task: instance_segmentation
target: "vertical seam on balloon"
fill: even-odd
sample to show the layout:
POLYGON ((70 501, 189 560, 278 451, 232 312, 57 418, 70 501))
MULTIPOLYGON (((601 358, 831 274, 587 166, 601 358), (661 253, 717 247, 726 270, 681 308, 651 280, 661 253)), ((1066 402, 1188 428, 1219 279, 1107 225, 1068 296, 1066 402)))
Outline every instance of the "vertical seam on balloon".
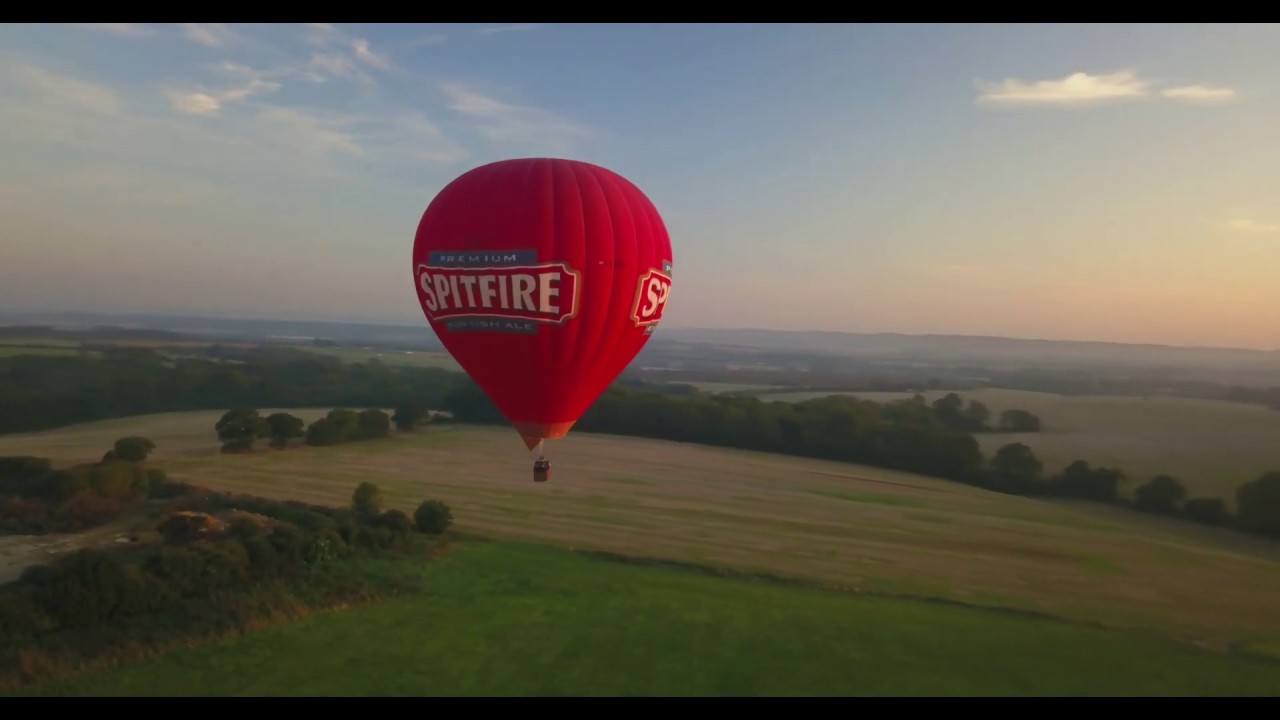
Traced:
MULTIPOLYGON (((519 193, 520 197, 528 198, 527 202, 535 202, 539 200, 532 197, 531 188, 535 189, 541 185, 534 180, 545 167, 553 180, 549 183, 551 199, 552 226, 554 229, 555 195, 553 167, 545 160, 536 160, 528 163, 519 193)), ((546 376, 540 378, 533 374, 530 381, 532 393, 536 400, 538 417, 542 417, 545 407, 551 402, 550 385, 546 376)), ((545 359, 552 344, 548 340, 549 334, 539 331, 534 337, 533 355, 539 359, 545 359)), ((536 361, 525 366, 532 368, 540 366, 536 361)), ((550 259, 539 257, 539 261, 550 259)), ((554 249, 554 232, 552 245, 554 249)), ((528 422, 535 418, 527 418, 528 422)))
MULTIPOLYGON (((600 177, 599 169, 580 167, 581 173, 595 188, 603 201, 602 206, 609 230, 609 246, 613 247, 611 254, 611 263, 604 265, 608 272, 600 274, 600 279, 609 289, 603 305, 596 308, 593 317, 593 327, 585 337, 596 337, 595 345, 589 348, 595 357, 595 363, 600 363, 604 357, 608 357, 609 344, 601 335, 609 330, 609 318, 613 305, 614 293, 617 293, 617 246, 618 234, 614 222, 615 215, 605 183, 608 177, 600 177)), ((600 395, 596 395, 590 403, 582 408, 582 413, 589 409, 600 395)), ((576 355, 580 350, 580 345, 573 348, 576 355)), ((581 194, 581 186, 585 183, 579 182, 579 191, 581 194)), ((603 392, 609 387, 604 387, 598 392, 603 392)), ((591 259, 599 262, 599 257, 591 259)), ((584 209, 586 204, 584 196, 584 209)))
MULTIPOLYGON (((597 259, 593 254, 593 245, 587 241, 587 200, 583 191, 583 184, 579 174, 594 180, 594 174, 590 168, 576 164, 569 167, 569 173, 573 180, 579 199, 582 226, 584 231, 581 240, 583 250, 582 254, 584 266, 581 270, 584 284, 590 276, 596 277, 588 266, 597 259)), ((579 332, 573 334, 574 349, 583 337, 596 339, 590 353, 584 356, 588 367, 597 363, 600 349, 599 337, 603 329, 607 327, 607 315, 608 302, 603 311, 598 307, 592 307, 590 313, 585 312, 586 306, 580 314, 579 319, 584 325, 579 332), (592 320, 592 327, 585 327, 588 315, 592 320)), ((580 297, 585 303, 588 295, 580 291, 580 297)), ((576 400, 580 393, 576 387, 572 397, 576 400)), ((605 196, 604 209, 608 212, 608 200, 605 196)), ((578 368, 577 376, 583 375, 583 368, 578 368)), ((609 276, 607 285, 612 286, 612 275, 609 276)), ((574 414, 580 417, 585 407, 574 414)), ((611 213, 609 229, 612 235, 611 213)))
MULTIPOLYGON (((613 176, 603 175, 598 180, 600 185, 608 185, 613 191, 613 195, 620 198, 631 224, 631 258, 637 262, 636 270, 641 270, 638 263, 640 252, 640 234, 636 222, 636 209, 632 205, 630 193, 613 176)), ((619 342, 632 329, 621 317, 618 323, 612 326, 613 330, 608 335, 600 340, 600 349, 605 352, 604 358, 615 358, 616 353, 610 351, 615 350, 619 342)), ((616 282, 618 255, 615 249, 614 263, 611 269, 610 297, 608 307, 613 308, 620 285, 616 282)), ((606 368, 613 378, 610 384, 614 383, 633 358, 628 358, 626 362, 616 361, 606 361, 606 368)), ((629 297, 633 289, 631 285, 632 278, 627 277, 627 285, 622 286, 629 297)), ((601 191, 605 194, 607 207, 611 207, 609 202, 610 196, 602 187, 601 191)), ((617 228, 614 229, 616 247, 617 228)), ((611 211, 611 222, 614 215, 611 211)))
MULTIPOLYGON (((575 289, 579 298, 579 313, 571 326, 567 325, 563 338, 561 361, 556 367, 557 386, 566 388, 558 409, 563 411, 577 395, 577 388, 572 386, 576 375, 582 375, 577 355, 585 329, 582 325, 591 313, 586 304, 586 287, 580 287, 575 289)), ((589 263, 590 244, 586 239, 588 232, 586 225, 586 202, 577 173, 576 164, 556 164, 564 170, 563 177, 568 177, 563 189, 566 193, 570 192, 570 182, 576 195, 579 212, 575 218, 581 225, 580 237, 575 241, 582 249, 582 267, 576 269, 579 274, 579 283, 585 284, 590 275, 585 265, 589 263)), ((566 238, 562 234, 556 238, 557 251, 561 257, 570 255, 566 238)), ((560 190, 559 183, 553 181, 552 186, 560 190)))

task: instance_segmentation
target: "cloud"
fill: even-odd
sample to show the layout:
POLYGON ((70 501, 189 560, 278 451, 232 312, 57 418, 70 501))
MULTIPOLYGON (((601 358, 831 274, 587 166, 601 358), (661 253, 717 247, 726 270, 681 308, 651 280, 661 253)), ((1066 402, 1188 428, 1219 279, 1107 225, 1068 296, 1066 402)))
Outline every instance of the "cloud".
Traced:
MULTIPOLYGON (((167 93, 174 112, 152 110, 144 95, 117 90, 83 79, 27 63, 0 64, 0 73, 17 81, 0 83, 0 151, 8 154, 9 175, 24 172, 18 162, 24 158, 60 157, 73 170, 88 153, 98 162, 176 172, 194 172, 207 181, 220 181, 231 191, 244 186, 245 181, 304 183, 368 173, 373 177, 384 177, 391 168, 451 163, 468 155, 421 113, 401 111, 355 115, 262 102, 244 106, 247 112, 224 113, 215 124, 194 116, 216 115, 230 103, 246 100, 280 86, 252 68, 228 63, 221 69, 242 81, 223 89, 167 93)), ((40 159, 40 166, 51 172, 58 167, 40 159)))
POLYGON ((220 48, 238 41, 238 35, 221 23, 182 23, 180 26, 185 37, 193 42, 210 47, 220 48))
POLYGON ((308 24, 309 31, 308 42, 319 48, 311 57, 309 67, 330 77, 355 81, 367 85, 376 85, 375 79, 361 68, 367 66, 382 71, 392 71, 396 67, 387 54, 374 51, 367 39, 349 37, 329 24, 308 24))
POLYGON ((149 37, 156 34, 156 29, 133 23, 77 23, 73 26, 116 35, 123 37, 149 37))
POLYGON ((1211 87, 1198 84, 1164 89, 1161 94, 1165 97, 1193 104, 1208 104, 1228 102, 1236 98, 1237 94, 1235 89, 1227 87, 1211 87))
POLYGON ((314 53, 308 66, 329 77, 355 81, 368 85, 373 85, 377 82, 367 73, 361 69, 353 58, 342 53, 314 53))
POLYGON ((224 61, 216 67, 221 72, 236 79, 238 84, 218 91, 202 90, 188 91, 168 90, 164 93, 168 99, 172 108, 179 112, 192 115, 215 115, 229 103, 244 101, 253 96, 275 92, 282 87, 280 82, 267 78, 298 74, 293 68, 284 68, 268 72, 259 71, 247 66, 224 61))
POLYGON ((180 112, 195 115, 210 115, 218 113, 226 104, 247 99, 253 95, 276 91, 281 87, 279 83, 255 79, 244 85, 213 93, 200 91, 192 92, 175 92, 171 91, 167 93, 172 108, 180 112))
POLYGON ((489 35, 501 33, 529 31, 541 28, 543 25, 536 23, 525 23, 523 24, 515 24, 500 26, 489 26, 481 28, 476 31, 478 35, 489 35))
POLYGON ((1007 79, 1000 83, 980 81, 976 83, 980 93, 976 101, 985 104, 1020 105, 1052 105, 1057 106, 1089 104, 1105 101, 1147 96, 1149 82, 1139 79, 1133 71, 1123 70, 1107 74, 1093 75, 1083 72, 1077 72, 1060 79, 1031 82, 1015 79, 1007 79))
POLYGON ((1235 219, 1226 223, 1226 228, 1232 230, 1239 232, 1258 234, 1280 234, 1280 224, 1268 224, 1262 223, 1249 219, 1235 219))
MULTIPOLYGON (((1062 107, 1092 105, 1110 101, 1147 97, 1151 95, 1152 81, 1139 78, 1133 70, 1123 70, 1110 73, 1094 75, 1079 71, 1060 79, 1043 80, 1032 82, 1010 78, 998 83, 976 81, 979 94, 975 102, 986 105, 1034 105, 1062 107)), ((1229 87, 1213 87, 1197 84, 1165 88, 1158 93, 1160 97, 1190 104, 1212 104, 1228 102, 1236 97, 1236 91, 1229 87)))
POLYGON ((352 41, 352 46, 355 57, 359 60, 376 68, 384 70, 391 68, 390 60, 385 56, 374 53, 370 48, 367 40, 359 38, 352 41))
POLYGON ((518 146, 522 152, 568 153, 576 141, 597 136, 594 131, 570 119, 549 111, 534 107, 508 103, 481 93, 463 83, 448 83, 441 88, 449 100, 449 108, 471 120, 473 129, 491 142, 518 146))

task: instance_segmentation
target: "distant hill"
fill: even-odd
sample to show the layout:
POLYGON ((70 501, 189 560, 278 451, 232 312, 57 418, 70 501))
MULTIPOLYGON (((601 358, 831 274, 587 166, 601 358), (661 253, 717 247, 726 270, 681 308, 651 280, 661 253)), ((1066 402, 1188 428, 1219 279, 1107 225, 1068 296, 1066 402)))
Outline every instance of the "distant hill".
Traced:
POLYGON ((419 325, 385 325, 364 323, 204 317, 188 316, 75 313, 0 313, 0 326, 45 326, 56 330, 84 332, 110 327, 118 330, 178 333, 182 335, 233 341, 262 342, 307 342, 318 339, 354 344, 392 345, 405 348, 433 350, 443 347, 425 321, 419 325))
MULTIPOLYGON (((1202 371, 1231 375, 1216 380, 1244 384, 1280 382, 1280 351, 1010 338, 985 336, 866 333, 661 327, 647 351, 668 347, 713 345, 725 350, 747 350, 794 354, 828 354, 892 364, 959 367, 1077 369, 1101 368, 1143 370, 1202 371)), ((317 339, 346 344, 384 345, 408 349, 439 350, 443 347, 425 321, 419 324, 389 324, 180 316, 77 313, 0 313, 0 326, 45 326, 57 329, 84 331, 105 327, 250 342, 307 342, 317 339)))
POLYGON ((1053 367, 1082 366, 1185 367, 1227 370, 1280 371, 1280 352, 1248 349, 1028 339, 982 336, 944 335, 913 335, 893 333, 858 333, 746 329, 664 328, 659 334, 664 341, 814 353, 828 353, 860 357, 932 363, 1053 367))

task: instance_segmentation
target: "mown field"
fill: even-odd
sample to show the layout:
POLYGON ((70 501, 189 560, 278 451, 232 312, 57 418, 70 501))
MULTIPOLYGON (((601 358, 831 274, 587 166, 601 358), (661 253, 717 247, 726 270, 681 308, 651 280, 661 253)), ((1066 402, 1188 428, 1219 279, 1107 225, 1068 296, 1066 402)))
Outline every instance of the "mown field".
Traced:
MULTIPOLYGON (((875 593, 937 598, 987 607, 1035 611, 1079 623, 1153 633, 1209 647, 1280 655, 1280 544, 1227 531, 1090 504, 1057 503, 997 494, 954 483, 850 465, 633 438, 578 434, 550 445, 553 479, 544 485, 531 482, 530 456, 510 429, 444 425, 384 440, 324 448, 300 447, 242 455, 219 454, 213 427, 220 412, 166 414, 95 423, 50 432, 0 437, 0 454, 42 454, 63 463, 94 461, 118 437, 140 433, 159 443, 152 461, 178 479, 227 490, 337 504, 349 503, 351 488, 365 479, 379 484, 390 505, 410 512, 423 498, 439 498, 453 506, 459 530, 507 540, 531 541, 806 578, 875 593)), ((328 408, 294 411, 310 422, 328 408)))
POLYGON ((1276 693, 1280 665, 1213 653, 1160 638, 988 611, 709 576, 688 571, 631 565, 565 550, 521 544, 463 542, 449 555, 420 566, 421 591, 380 605, 317 615, 293 624, 36 689, 43 695, 328 696, 501 696, 1110 695, 1267 695, 1276 693))
MULTIPOLYGON (((1108 396, 1069 397, 1046 393, 997 389, 958 392, 965 401, 972 399, 985 403, 992 412, 991 425, 997 424, 1000 413, 1008 409, 1025 409, 1042 418, 1045 432, 1017 434, 991 433, 977 436, 984 453, 989 455, 1008 442, 1024 442, 1045 463, 1047 472, 1056 472, 1077 459, 1087 460, 1091 465, 1123 468, 1131 480, 1121 491, 1125 496, 1157 474, 1166 473, 1177 477, 1193 495, 1219 496, 1234 508, 1234 488, 1268 471, 1280 470, 1280 412, 1256 405, 1218 401, 1153 396, 1149 398, 1108 396)), ((761 393, 761 400, 799 401, 832 393, 761 393)), ((848 394, 879 403, 909 397, 908 393, 870 392, 848 394)), ((948 391, 922 392, 930 403, 945 395, 948 391)))

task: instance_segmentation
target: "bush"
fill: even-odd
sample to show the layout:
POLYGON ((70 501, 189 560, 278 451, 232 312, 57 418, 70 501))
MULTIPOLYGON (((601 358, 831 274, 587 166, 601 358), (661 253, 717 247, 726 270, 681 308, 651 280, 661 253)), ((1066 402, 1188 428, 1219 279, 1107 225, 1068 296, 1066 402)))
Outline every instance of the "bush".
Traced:
POLYGON ((319 533, 308 541, 302 553, 303 560, 309 565, 313 565, 328 562, 347 556, 347 545, 339 533, 333 530, 326 530, 319 533))
POLYGON ((226 527, 219 519, 203 513, 179 511, 170 515, 158 525, 157 529, 162 535, 166 544, 181 544, 193 542, 200 539, 219 536, 226 531, 226 527))
POLYGON ((1183 511, 1188 520, 1195 522, 1212 525, 1219 525, 1225 523, 1228 518, 1228 512, 1224 501, 1217 498, 1190 498, 1184 503, 1183 511))
POLYGON ((114 458, 128 462, 144 462, 157 445, 148 438, 137 436, 130 436, 116 440, 113 448, 114 458))
POLYGON ((414 529, 414 523, 407 514, 400 510, 396 509, 392 509, 385 512, 378 516, 375 524, 389 529, 399 535, 409 535, 414 529))
POLYGON ((1240 523, 1243 528, 1256 533, 1280 538, 1280 472, 1268 472, 1252 481, 1245 483, 1237 488, 1237 512, 1240 523))
POLYGON ((119 616, 143 612, 151 608, 162 598, 147 577, 138 568, 125 565, 111 555, 88 549, 81 549, 57 560, 36 588, 36 598, 40 606, 63 627, 88 627, 119 616))
POLYGON ((74 496, 57 510, 57 527, 62 532, 76 532, 98 526, 117 517, 129 507, 129 502, 118 497, 105 497, 94 492, 81 492, 74 496))
POLYGON ((451 525, 453 520, 450 508, 443 502, 436 500, 424 500, 414 512, 414 522, 419 531, 426 534, 441 534, 451 525))
POLYGON ((25 639, 52 628, 54 624, 53 619, 40 609, 29 593, 10 591, 0 595, 0 637, 16 640, 25 639))
POLYGON ((1146 484, 1137 488, 1135 492, 1134 506, 1142 511, 1160 514, 1174 514, 1186 496, 1187 492, 1185 487, 1176 479, 1167 475, 1158 475, 1146 484))
POLYGON ((352 508, 357 514, 368 517, 373 517, 380 513, 382 506, 382 499, 380 490, 377 485, 369 482, 363 482, 355 490, 352 497, 352 508))

